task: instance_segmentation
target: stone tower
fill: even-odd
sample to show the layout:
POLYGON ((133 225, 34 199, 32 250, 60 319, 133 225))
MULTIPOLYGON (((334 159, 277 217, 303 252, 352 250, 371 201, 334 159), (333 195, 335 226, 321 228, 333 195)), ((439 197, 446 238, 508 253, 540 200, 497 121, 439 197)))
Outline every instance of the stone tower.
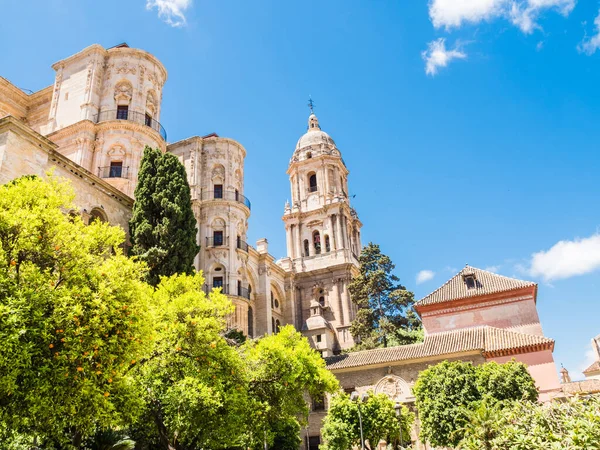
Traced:
POLYGON ((228 327, 237 329, 250 337, 254 335, 254 321, 250 299, 253 291, 257 286, 257 282, 252 280, 247 266, 250 248, 247 243, 247 232, 251 203, 244 195, 244 159, 247 153, 242 145, 232 139, 222 138, 215 134, 202 137, 193 137, 170 145, 168 151, 181 159, 185 166, 191 190, 192 204, 197 222, 200 251, 195 260, 195 268, 204 272, 207 292, 213 288, 222 287, 222 292, 228 295, 235 307, 235 311, 228 319, 228 327))
POLYGON ((350 347, 354 342, 348 330, 357 310, 351 302, 348 286, 352 277, 358 273, 358 256, 361 250, 360 229, 362 225, 355 211, 350 205, 348 193, 348 170, 333 139, 321 129, 316 115, 311 113, 308 120, 308 130, 298 141, 287 171, 291 186, 291 204, 286 204, 283 220, 285 224, 288 256, 291 259, 297 308, 296 324, 325 357, 350 347))
MULTIPOLYGON (((58 62, 52 66, 56 73, 54 85, 49 100, 46 118, 36 130, 37 121, 33 118, 34 129, 58 144, 62 153, 76 163, 128 195, 133 197, 141 158, 145 145, 166 151, 166 132, 159 122, 161 109, 162 89, 167 77, 166 69, 154 56, 143 50, 131 48, 125 44, 107 49, 95 44, 72 56, 58 62)), ((45 102, 40 102, 40 107, 44 106, 45 102)))

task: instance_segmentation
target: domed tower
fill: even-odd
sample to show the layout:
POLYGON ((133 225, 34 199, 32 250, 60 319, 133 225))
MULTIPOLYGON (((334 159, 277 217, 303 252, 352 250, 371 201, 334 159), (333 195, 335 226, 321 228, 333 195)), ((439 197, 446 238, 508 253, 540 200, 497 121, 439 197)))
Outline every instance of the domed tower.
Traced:
POLYGON ((286 230, 288 256, 292 261, 297 303, 297 308, 300 312, 299 324, 314 346, 326 356, 350 347, 354 344, 349 328, 357 310, 351 302, 348 286, 351 280, 358 272, 358 256, 361 250, 360 230, 362 225, 355 211, 351 206, 348 194, 348 170, 333 139, 321 129, 318 119, 312 110, 308 120, 308 130, 298 141, 287 171, 290 178, 291 192, 291 205, 287 204, 283 218, 286 230))
POLYGON ((103 179, 131 197, 137 183, 141 156, 146 145, 166 150, 166 133, 159 121, 161 111, 162 89, 167 77, 166 69, 153 55, 143 50, 131 48, 126 44, 107 49, 95 44, 70 57, 53 64, 56 75, 47 124, 40 131, 59 145, 60 151, 76 163, 103 179))
POLYGON ((251 206, 250 202, 244 195, 244 159, 247 153, 242 145, 232 139, 222 138, 215 134, 202 137, 194 137, 169 145, 167 151, 179 157, 185 165, 191 190, 192 204, 198 227, 198 243, 201 249, 195 260, 196 270, 203 270, 206 285, 204 290, 208 291, 215 287, 222 287, 222 292, 228 295, 235 307, 235 311, 228 319, 228 326, 243 332, 247 336, 254 336, 252 307, 250 299, 257 288, 257 281, 253 279, 248 267, 249 247, 246 241, 248 222, 251 206))

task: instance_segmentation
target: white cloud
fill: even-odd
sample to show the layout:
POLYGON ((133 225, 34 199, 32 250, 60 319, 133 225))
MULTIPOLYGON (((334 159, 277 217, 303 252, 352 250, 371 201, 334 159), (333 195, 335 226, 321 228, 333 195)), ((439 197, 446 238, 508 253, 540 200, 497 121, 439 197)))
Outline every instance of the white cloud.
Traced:
POLYGON ((544 46, 544 41, 539 41, 536 45, 536 51, 538 51, 538 52, 542 50, 544 46))
POLYGON ((422 270, 417 274, 416 279, 416 283, 419 284, 423 283, 430 280, 435 276, 435 272, 434 272, 430 270, 422 270))
POLYGON ((581 363, 578 369, 578 372, 580 372, 582 377, 584 377, 583 372, 586 369, 593 363, 598 359, 598 356, 595 349, 593 347, 591 341, 586 348, 585 357, 584 361, 581 363))
POLYGON ((547 281, 568 278, 574 276, 590 273, 596 270, 600 269, 600 234, 595 234, 590 237, 568 241, 560 241, 553 245, 549 250, 537 252, 532 255, 529 273, 533 276, 541 276, 547 281))
POLYGON ((157 7, 158 12, 158 16, 168 24, 174 27, 180 27, 186 25, 186 19, 185 12, 192 4, 192 0, 146 0, 146 8, 150 10, 157 7))
POLYGON ((594 32, 596 33, 589 37, 586 35, 582 41, 577 48, 579 52, 591 55, 597 51, 600 47, 600 10, 597 16, 594 21, 594 32))
POLYGON ((429 0, 429 16, 435 28, 443 27, 447 29, 458 28, 465 23, 477 24, 483 21, 489 21, 501 17, 506 17, 525 33, 530 33, 539 27, 536 20, 544 10, 554 9, 566 17, 573 9, 577 0, 429 0))
POLYGON ((492 272, 493 273, 498 273, 500 266, 499 265, 495 265, 493 266, 489 266, 484 269, 486 271, 492 272))
POLYGON ((446 49, 444 38, 440 38, 429 43, 427 50, 422 52, 422 57, 426 63, 426 74, 434 76, 440 67, 445 67, 454 59, 464 59, 468 56, 463 52, 459 50, 458 46, 451 50, 446 49))

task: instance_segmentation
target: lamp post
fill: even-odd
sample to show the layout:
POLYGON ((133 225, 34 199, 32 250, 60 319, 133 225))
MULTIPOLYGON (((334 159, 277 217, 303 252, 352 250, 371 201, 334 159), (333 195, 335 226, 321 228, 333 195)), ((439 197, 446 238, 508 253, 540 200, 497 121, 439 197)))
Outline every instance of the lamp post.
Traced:
POLYGON ((357 406, 359 419, 359 423, 361 443, 361 450, 365 450, 365 443, 363 433, 362 422, 362 418, 360 404, 361 402, 365 402, 368 398, 368 394, 364 393, 361 398, 356 390, 351 393, 351 401, 357 402, 357 406))
POLYGON ((400 444, 403 449, 403 434, 401 418, 401 412, 402 406, 400 402, 396 402, 395 407, 396 415, 399 423, 400 435, 400 444))

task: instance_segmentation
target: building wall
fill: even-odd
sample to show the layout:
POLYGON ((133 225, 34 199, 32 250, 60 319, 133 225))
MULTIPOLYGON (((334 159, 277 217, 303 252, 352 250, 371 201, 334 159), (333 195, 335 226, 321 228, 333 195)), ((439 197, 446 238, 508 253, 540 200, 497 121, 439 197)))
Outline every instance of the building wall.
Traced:
POLYGON ((429 334, 483 325, 488 325, 500 328, 505 328, 525 333, 543 336, 542 329, 533 295, 529 295, 519 300, 508 298, 497 299, 488 297, 482 297, 467 305, 447 308, 442 310, 421 313, 424 331, 429 334))
MULTIPOLYGON (((365 366, 353 369, 332 371, 340 383, 341 389, 347 392, 356 391, 361 395, 370 392, 378 393, 385 392, 394 400, 410 406, 414 404, 414 397, 411 389, 418 377, 419 373, 431 366, 439 363, 443 359, 432 359, 427 361, 408 362, 399 362, 378 366, 365 366)), ((326 399, 324 411, 310 413, 307 429, 302 434, 303 443, 307 436, 319 436, 323 420, 327 414, 328 400, 326 399)), ((485 358, 478 353, 462 354, 456 357, 444 358, 450 361, 470 361, 477 365, 486 362, 485 358)), ((418 426, 413 431, 413 439, 416 443, 418 433, 418 426)), ((418 450, 427 448, 419 443, 418 450)))
POLYGON ((55 147, 51 142, 34 132, 12 117, 0 119, 0 185, 24 175, 36 175, 44 177, 49 170, 53 170, 54 175, 63 177, 71 183, 75 194, 74 202, 83 218, 87 220, 94 211, 100 214, 113 225, 118 225, 128 233, 128 222, 131 215, 133 200, 106 183, 74 164, 67 158, 56 152, 55 147))
POLYGON ((512 360, 513 359, 522 362, 528 366, 528 370, 535 381, 540 393, 540 401, 545 402, 551 399, 551 393, 560 390, 560 384, 551 350, 544 350, 542 351, 528 353, 512 356, 496 357, 488 359, 490 361, 495 361, 501 364, 512 360))

